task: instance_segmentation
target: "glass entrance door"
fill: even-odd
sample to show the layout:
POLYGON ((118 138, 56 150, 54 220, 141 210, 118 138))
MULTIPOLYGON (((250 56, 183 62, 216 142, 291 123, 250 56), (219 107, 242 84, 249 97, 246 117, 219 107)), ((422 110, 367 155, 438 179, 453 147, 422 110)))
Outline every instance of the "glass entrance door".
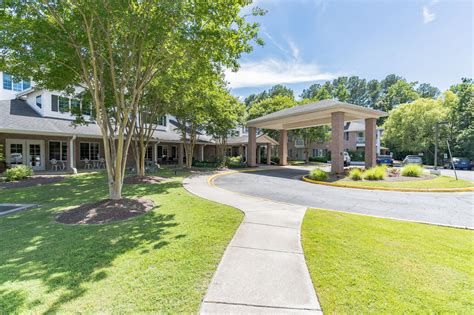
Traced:
POLYGON ((37 169, 42 167, 41 154, 41 148, 40 144, 31 144, 31 143, 27 146, 29 146, 29 151, 28 160, 29 164, 33 169, 37 169))

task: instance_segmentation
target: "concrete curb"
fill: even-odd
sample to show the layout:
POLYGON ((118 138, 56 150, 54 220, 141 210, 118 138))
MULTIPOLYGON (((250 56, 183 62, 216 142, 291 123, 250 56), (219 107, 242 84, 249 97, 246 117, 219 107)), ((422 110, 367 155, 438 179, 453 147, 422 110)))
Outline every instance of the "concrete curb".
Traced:
POLYGON ((304 175, 301 179, 306 182, 310 183, 334 187, 349 188, 369 190, 395 191, 400 192, 469 192, 474 191, 474 187, 458 188, 434 188, 430 189, 402 188, 375 187, 366 187, 347 184, 337 184, 326 182, 313 180, 305 176, 304 175))

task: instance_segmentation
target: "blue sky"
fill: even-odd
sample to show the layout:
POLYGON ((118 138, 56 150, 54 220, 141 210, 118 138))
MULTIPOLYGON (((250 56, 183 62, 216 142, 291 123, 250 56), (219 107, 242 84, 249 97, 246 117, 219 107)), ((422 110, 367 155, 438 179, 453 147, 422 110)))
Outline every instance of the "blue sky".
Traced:
MULTIPOLYGON (((294 89, 296 95, 313 83, 326 81, 341 75, 356 75, 368 79, 383 79, 387 74, 395 73, 404 77, 409 81, 428 82, 444 91, 463 77, 473 77, 473 23, 474 15, 473 0, 401 0, 397 1, 379 0, 256 0, 250 7, 258 6, 269 11, 264 17, 251 18, 261 23, 260 35, 266 43, 263 47, 257 46, 252 53, 242 56, 241 61, 241 69, 236 73, 227 73, 226 77, 230 84, 233 95, 244 96, 267 89, 275 84, 281 83, 294 89)), ((248 12, 249 8, 245 8, 243 13, 248 12)))

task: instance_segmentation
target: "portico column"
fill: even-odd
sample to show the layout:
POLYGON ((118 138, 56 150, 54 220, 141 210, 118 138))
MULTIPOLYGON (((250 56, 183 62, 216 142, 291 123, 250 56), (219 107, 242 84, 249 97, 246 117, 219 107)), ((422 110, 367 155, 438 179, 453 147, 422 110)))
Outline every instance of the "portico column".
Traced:
POLYGON ((368 168, 375 166, 376 162, 376 118, 369 118, 365 120, 365 167, 368 168))
POLYGON ((267 155, 267 165, 271 165, 271 145, 269 142, 266 147, 267 155))
POLYGON ((181 168, 183 165, 184 149, 183 143, 180 143, 178 146, 178 164, 181 168))
POLYGON ((343 146, 344 122, 344 112, 333 112, 331 115, 331 172, 340 174, 344 172, 344 163, 343 146))
POLYGON ((257 164, 260 164, 261 162, 261 148, 258 144, 257 146, 257 164))
POLYGON ((71 171, 75 174, 77 173, 75 151, 75 141, 76 137, 75 135, 70 139, 69 144, 69 167, 71 171))
POLYGON ((200 147, 200 161, 204 161, 204 149, 205 145, 203 143, 200 147))
POLYGON ((248 166, 253 167, 257 166, 256 161, 256 128, 254 127, 249 127, 248 130, 248 138, 247 157, 247 162, 248 166))
POLYGON ((287 149, 287 145, 288 139, 287 134, 287 130, 280 130, 279 143, 279 155, 280 165, 284 166, 287 165, 287 153, 288 155, 287 149))

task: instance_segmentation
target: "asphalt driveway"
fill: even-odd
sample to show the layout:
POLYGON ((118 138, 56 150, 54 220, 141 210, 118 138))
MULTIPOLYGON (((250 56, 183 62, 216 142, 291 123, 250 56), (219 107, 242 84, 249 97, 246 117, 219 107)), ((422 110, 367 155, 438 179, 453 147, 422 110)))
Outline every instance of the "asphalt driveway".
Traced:
POLYGON ((334 187, 318 185, 303 182, 299 180, 300 176, 307 174, 307 170, 284 168, 274 170, 267 170, 263 171, 238 173, 217 177, 214 182, 216 186, 235 192, 276 201, 284 202, 316 208, 322 208, 369 215, 374 216, 452 226, 463 227, 474 229, 474 192, 446 193, 425 193, 375 191, 334 187))

